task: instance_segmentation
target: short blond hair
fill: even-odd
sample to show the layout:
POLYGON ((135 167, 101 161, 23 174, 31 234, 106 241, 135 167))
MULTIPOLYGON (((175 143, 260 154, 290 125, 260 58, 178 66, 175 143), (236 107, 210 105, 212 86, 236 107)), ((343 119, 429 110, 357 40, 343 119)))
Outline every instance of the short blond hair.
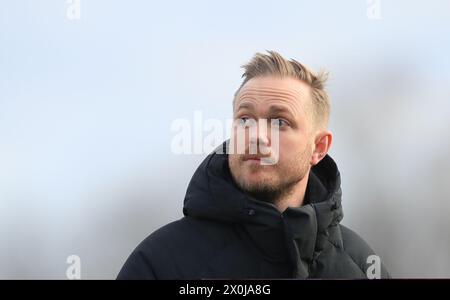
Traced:
POLYGON ((274 51, 267 51, 269 54, 256 53, 250 61, 250 62, 242 66, 245 70, 242 76, 244 80, 235 94, 235 99, 242 87, 252 78, 267 76, 291 77, 302 81, 309 85, 311 89, 312 109, 313 122, 321 128, 326 128, 328 125, 330 110, 330 103, 328 94, 325 89, 325 83, 328 78, 328 72, 323 70, 318 73, 315 73, 311 71, 301 63, 293 59, 287 60, 278 53, 274 51))

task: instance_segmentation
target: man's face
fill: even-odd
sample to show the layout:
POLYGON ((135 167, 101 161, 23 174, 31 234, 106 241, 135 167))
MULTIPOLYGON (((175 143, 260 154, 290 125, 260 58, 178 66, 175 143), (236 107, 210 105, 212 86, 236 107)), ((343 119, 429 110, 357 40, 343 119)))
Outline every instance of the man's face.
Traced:
POLYGON ((229 165, 232 176, 237 185, 243 190, 262 200, 271 202, 281 195, 288 193, 293 186, 309 174, 311 158, 313 151, 312 128, 310 87, 301 81, 291 78, 281 78, 269 76, 253 78, 246 83, 236 96, 233 113, 235 122, 232 139, 239 140, 237 127, 249 124, 256 124, 258 134, 252 138, 248 128, 244 129, 245 139, 245 153, 233 151, 229 156, 229 165), (278 137, 278 145, 274 145, 271 132, 271 125, 273 121, 279 126, 278 137), (261 158, 267 157, 268 149, 271 157, 278 157, 277 163, 268 165, 261 164, 261 158), (260 124, 261 119, 267 120, 267 132, 262 132, 260 124), (250 154, 251 144, 259 146, 257 154, 250 154), (260 147, 266 148, 262 152, 260 147))

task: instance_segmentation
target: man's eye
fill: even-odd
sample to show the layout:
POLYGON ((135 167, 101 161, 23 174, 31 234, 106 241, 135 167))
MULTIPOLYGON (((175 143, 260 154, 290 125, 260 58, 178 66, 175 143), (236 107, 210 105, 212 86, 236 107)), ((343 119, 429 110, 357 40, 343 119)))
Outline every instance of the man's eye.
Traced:
POLYGON ((280 127, 281 127, 289 125, 289 124, 286 120, 282 119, 279 119, 280 118, 276 119, 273 119, 273 121, 275 124, 276 125, 280 127))
POLYGON ((250 118, 246 117, 243 117, 239 118, 239 125, 246 126, 248 126, 250 123, 250 118))

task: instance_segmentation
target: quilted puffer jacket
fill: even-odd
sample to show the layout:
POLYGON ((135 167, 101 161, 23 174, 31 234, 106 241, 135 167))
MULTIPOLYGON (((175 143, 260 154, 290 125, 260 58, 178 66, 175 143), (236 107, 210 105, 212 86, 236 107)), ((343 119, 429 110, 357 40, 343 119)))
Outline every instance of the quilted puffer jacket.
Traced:
MULTIPOLYGON (((118 279, 187 279, 300 278, 368 278, 367 274, 377 272, 370 257, 375 254, 364 240, 353 231, 339 223, 343 217, 341 202, 340 174, 334 160, 328 155, 311 169, 303 205, 299 207, 290 207, 281 213, 271 204, 251 197, 244 193, 234 184, 229 169, 227 155, 213 152, 200 165, 193 176, 186 192, 183 209, 184 217, 160 228, 147 237, 132 253, 118 275, 118 279)), ((381 278, 390 277, 381 261, 378 268, 381 278)))

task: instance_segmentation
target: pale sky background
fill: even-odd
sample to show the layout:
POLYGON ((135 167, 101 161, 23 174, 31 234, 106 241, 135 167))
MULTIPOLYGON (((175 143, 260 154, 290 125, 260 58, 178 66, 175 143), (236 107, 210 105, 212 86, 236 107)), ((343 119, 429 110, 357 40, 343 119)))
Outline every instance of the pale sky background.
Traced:
POLYGON ((125 260, 138 243, 157 228, 181 217, 184 194, 193 172, 206 155, 175 155, 171 153, 171 123, 178 118, 192 119, 195 110, 202 111, 204 118, 230 119, 232 95, 241 82, 242 66, 258 51, 275 50, 288 58, 294 58, 314 69, 325 68, 332 72, 328 86, 332 102, 331 129, 335 136, 330 154, 337 162, 342 176, 344 223, 356 231, 373 247, 394 277, 450 277, 450 117, 450 1, 381 1, 381 19, 368 19, 366 0, 328 1, 140 1, 81 0, 81 20, 69 20, 66 16, 67 5, 65 0, 0 0, 0 278, 66 278, 67 256, 75 254, 81 257, 81 278, 115 278, 125 260))

